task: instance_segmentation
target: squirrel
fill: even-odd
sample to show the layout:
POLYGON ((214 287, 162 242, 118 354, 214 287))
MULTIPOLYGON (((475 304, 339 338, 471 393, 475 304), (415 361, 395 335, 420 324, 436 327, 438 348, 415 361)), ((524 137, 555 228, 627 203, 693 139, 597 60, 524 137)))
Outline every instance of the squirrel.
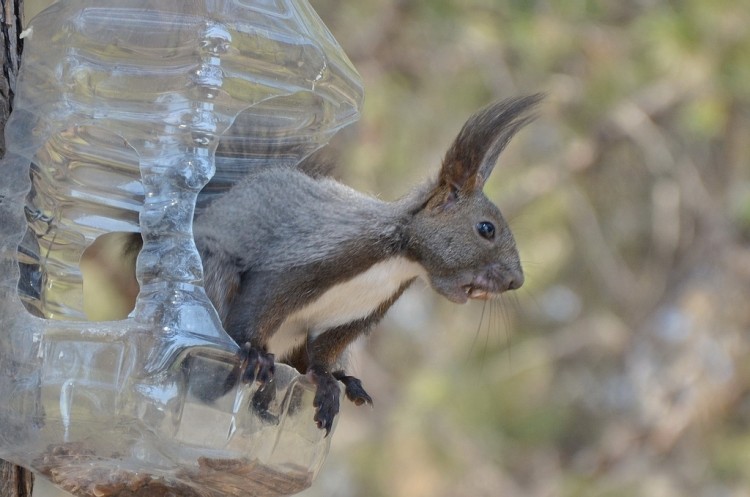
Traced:
POLYGON ((530 114, 543 96, 533 95, 495 102, 469 117, 445 155, 439 174, 396 201, 388 202, 363 194, 325 175, 311 173, 304 167, 272 167, 253 170, 193 219, 193 236, 203 262, 204 287, 227 332, 241 347, 242 367, 238 374, 243 382, 259 382, 259 391, 273 379, 275 351, 282 361, 307 374, 315 384, 314 422, 328 434, 340 407, 338 382, 343 383, 345 396, 357 405, 373 403, 358 379, 345 373, 347 346, 369 331, 417 278, 424 278, 437 293, 457 304, 471 299, 485 299, 522 286, 524 277, 513 235, 499 210, 481 191, 501 152, 516 133, 534 117, 530 114))

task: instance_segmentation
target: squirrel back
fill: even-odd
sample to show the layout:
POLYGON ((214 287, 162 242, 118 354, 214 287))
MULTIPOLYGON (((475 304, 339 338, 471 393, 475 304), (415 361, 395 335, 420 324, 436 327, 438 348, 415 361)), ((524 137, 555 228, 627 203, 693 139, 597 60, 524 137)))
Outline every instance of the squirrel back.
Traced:
POLYGON ((382 238, 391 227, 389 214, 395 210, 387 203, 363 194, 327 176, 314 177, 294 167, 264 169, 250 173, 228 193, 216 200, 194 222, 193 232, 197 243, 210 244, 217 249, 233 255, 237 264, 243 271, 254 270, 281 271, 326 260, 341 249, 342 245, 382 238))

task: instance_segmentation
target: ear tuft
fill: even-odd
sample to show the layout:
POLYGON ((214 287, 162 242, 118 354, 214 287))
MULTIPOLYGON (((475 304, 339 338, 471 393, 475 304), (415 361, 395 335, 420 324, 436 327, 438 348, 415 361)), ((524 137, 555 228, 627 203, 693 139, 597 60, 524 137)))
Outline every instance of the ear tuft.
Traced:
POLYGON ((445 157, 440 176, 440 183, 449 186, 456 191, 473 191, 481 189, 492 171, 500 154, 514 135, 535 117, 531 112, 543 98, 543 94, 533 95, 509 99, 493 103, 472 115, 464 125, 445 157))

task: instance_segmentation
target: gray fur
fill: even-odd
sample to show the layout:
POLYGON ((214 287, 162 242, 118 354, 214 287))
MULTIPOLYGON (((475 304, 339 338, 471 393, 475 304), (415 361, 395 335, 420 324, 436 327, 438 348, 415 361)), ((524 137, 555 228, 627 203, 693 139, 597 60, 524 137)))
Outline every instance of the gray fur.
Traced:
POLYGON ((344 244, 362 237, 377 238, 394 230, 394 216, 398 215, 389 204, 363 194, 328 177, 314 178, 292 167, 261 170, 248 175, 228 193, 214 202, 194 223, 194 234, 196 241, 210 242, 233 257, 240 271, 254 270, 281 271, 326 260, 344 244))

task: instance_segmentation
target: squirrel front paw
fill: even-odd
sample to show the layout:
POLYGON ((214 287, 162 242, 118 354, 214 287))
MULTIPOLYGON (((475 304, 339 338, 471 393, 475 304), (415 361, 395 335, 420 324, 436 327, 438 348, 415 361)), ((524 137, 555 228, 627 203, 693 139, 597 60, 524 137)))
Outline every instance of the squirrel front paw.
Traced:
POLYGON ((333 373, 333 377, 342 383, 345 387, 345 394, 348 399, 358 406, 365 404, 373 405, 373 400, 364 389, 361 382, 358 378, 352 376, 348 376, 342 371, 337 371, 333 373))
POLYGON ((241 381, 245 383, 251 383, 256 381, 263 385, 269 383, 273 377, 275 369, 274 355, 263 349, 258 349, 247 342, 242 346, 240 351, 241 363, 240 369, 241 373, 241 381))
POLYGON ((276 388, 274 379, 272 377, 270 381, 260 386, 255 392, 250 403, 250 408, 260 419, 266 423, 274 424, 278 424, 279 420, 278 416, 274 414, 269 410, 272 403, 276 398, 276 388))
POLYGON ((326 437, 330 432, 333 425, 334 418, 338 414, 340 406, 340 388, 336 379, 329 373, 315 372, 313 371, 311 376, 316 385, 316 393, 313 401, 313 405, 316 409, 314 419, 319 429, 326 429, 326 437))
POLYGON ((330 433, 335 416, 339 413, 340 405, 340 389, 338 382, 342 383, 345 388, 345 396, 357 406, 365 404, 373 405, 373 400, 364 389, 360 380, 352 376, 348 376, 342 371, 330 373, 312 370, 311 375, 313 380, 316 384, 316 390, 313 405, 316 409, 314 419, 318 427, 326 430, 326 436, 330 433))

